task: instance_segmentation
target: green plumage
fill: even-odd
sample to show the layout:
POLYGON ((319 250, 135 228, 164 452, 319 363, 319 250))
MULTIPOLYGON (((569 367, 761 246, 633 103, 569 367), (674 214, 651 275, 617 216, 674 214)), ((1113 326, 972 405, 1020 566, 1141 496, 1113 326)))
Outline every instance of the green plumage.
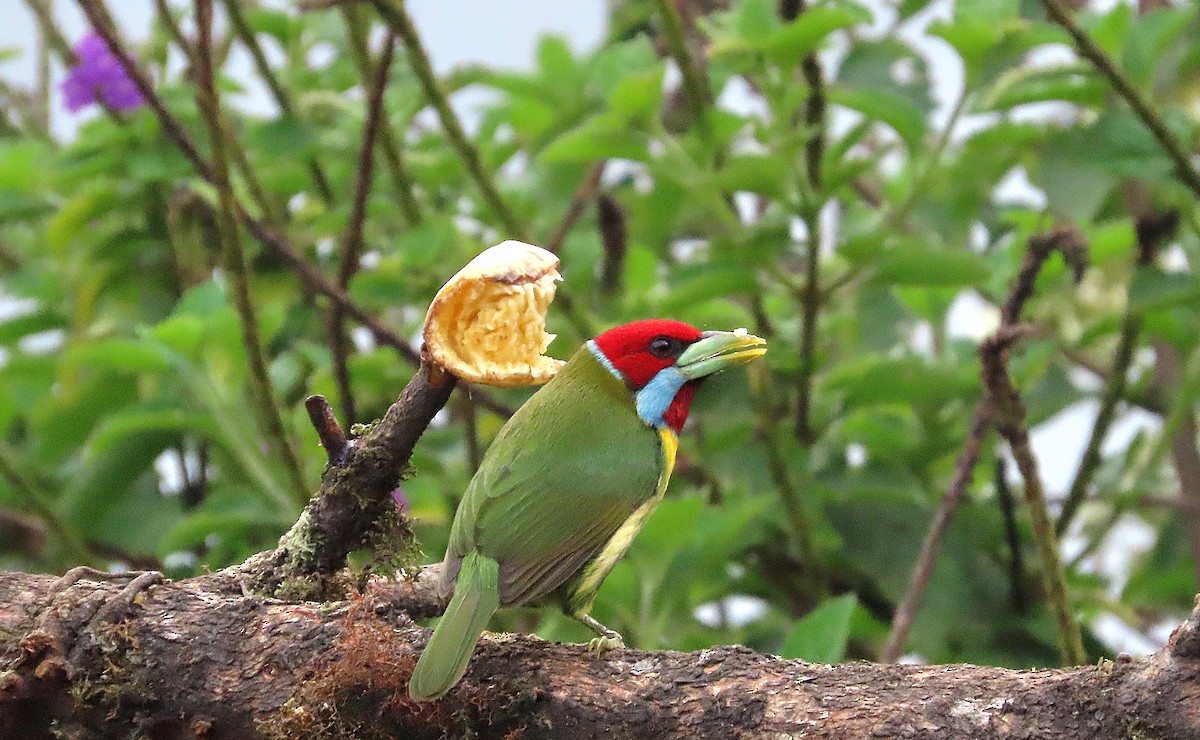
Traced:
POLYGON ((547 602, 559 604, 569 614, 583 620, 600 584, 664 489, 668 472, 659 432, 639 420, 630 391, 584 348, 580 349, 563 368, 510 419, 489 448, 456 513, 443 568, 443 589, 454 589, 453 601, 417 664, 409 690, 414 699, 436 698, 450 689, 461 676, 488 618, 500 606, 547 602))

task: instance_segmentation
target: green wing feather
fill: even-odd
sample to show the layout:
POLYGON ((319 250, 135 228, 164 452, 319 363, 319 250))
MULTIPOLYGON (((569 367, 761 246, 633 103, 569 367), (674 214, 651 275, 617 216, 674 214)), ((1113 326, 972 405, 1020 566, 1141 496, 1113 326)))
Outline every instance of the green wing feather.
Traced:
POLYGON ((452 586, 463 558, 474 550, 499 562, 499 593, 502 606, 542 599, 568 580, 598 553, 635 510, 654 495, 664 465, 658 435, 638 418, 630 394, 623 384, 600 365, 586 348, 581 348, 552 381, 532 397, 506 425, 489 448, 480 469, 468 487, 454 521, 443 574, 445 587, 452 586))

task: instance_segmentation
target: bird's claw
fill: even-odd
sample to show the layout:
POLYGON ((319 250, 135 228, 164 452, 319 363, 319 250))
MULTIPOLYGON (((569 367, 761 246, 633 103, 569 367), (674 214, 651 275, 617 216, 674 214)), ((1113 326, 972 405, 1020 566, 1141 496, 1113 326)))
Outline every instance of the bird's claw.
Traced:
POLYGON ((612 630, 608 630, 601 636, 596 637, 589 641, 588 646, 588 652, 592 654, 598 659, 602 657, 604 653, 613 649, 625 647, 622 636, 618 633, 612 630))

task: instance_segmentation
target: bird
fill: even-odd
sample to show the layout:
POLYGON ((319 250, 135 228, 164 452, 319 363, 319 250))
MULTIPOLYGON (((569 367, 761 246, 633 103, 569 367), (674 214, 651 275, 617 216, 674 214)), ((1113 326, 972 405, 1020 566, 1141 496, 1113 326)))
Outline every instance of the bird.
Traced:
POLYGON ((601 583, 625 552, 663 495, 674 466, 681 431, 699 385, 708 376, 765 354, 766 341, 745 331, 701 331, 681 321, 648 318, 612 328, 582 345, 558 372, 507 420, 486 452, 456 511, 442 567, 440 586, 443 596, 454 594, 418 660, 409 681, 409 698, 419 701, 440 698, 458 683, 492 614, 500 608, 521 605, 555 605, 596 633, 587 648, 597 656, 624 645, 622 636, 589 615, 601 583))

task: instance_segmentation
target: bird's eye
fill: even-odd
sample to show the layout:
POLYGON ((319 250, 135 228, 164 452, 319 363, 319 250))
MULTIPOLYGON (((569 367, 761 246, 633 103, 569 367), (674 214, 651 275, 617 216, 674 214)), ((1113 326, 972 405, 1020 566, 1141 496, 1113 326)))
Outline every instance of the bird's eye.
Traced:
POLYGON ((661 359, 672 359, 680 354, 680 343, 676 340, 666 336, 658 336, 651 340, 649 344, 649 351, 655 357, 661 359))

